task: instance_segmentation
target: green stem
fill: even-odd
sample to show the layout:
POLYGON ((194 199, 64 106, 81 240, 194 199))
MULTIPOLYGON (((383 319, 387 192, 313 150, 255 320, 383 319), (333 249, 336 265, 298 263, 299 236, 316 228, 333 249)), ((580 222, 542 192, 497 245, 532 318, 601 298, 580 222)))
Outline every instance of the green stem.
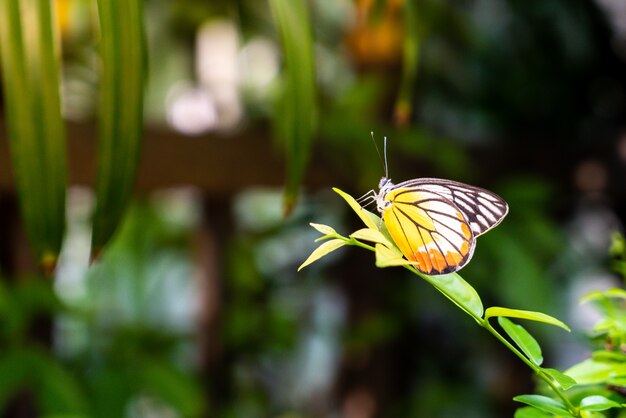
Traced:
POLYGON ((365 244, 353 238, 347 238, 339 235, 336 237, 342 239, 346 240, 348 245, 352 245, 356 246, 375 252, 375 247, 365 244))
MULTIPOLYGON (((563 402, 570 412, 576 417, 580 417, 580 413, 569 400, 557 385, 553 382, 551 378, 544 373, 542 369, 531 361, 496 330, 491 325, 488 320, 477 315, 473 312, 462 308, 463 305, 455 299, 453 295, 444 288, 438 286, 425 275, 420 274, 413 266, 405 265, 403 267, 427 281, 432 285, 436 286, 438 290, 451 300, 456 301, 457 305, 465 312, 473 318, 477 323, 488 331, 493 335, 512 352, 534 371, 553 391, 563 402)), ((353 238, 348 238, 337 235, 337 238, 346 240, 348 245, 353 245, 375 252, 375 247, 361 242, 353 238)))
POLYGON ((581 417, 578 411, 560 389, 552 380, 549 376, 546 376, 541 367, 538 366, 532 362, 506 339, 495 329, 491 325, 487 319, 483 319, 479 322, 483 328, 484 328, 497 338, 504 345, 527 365, 543 380, 544 380, 563 402, 571 413, 577 417, 581 417))

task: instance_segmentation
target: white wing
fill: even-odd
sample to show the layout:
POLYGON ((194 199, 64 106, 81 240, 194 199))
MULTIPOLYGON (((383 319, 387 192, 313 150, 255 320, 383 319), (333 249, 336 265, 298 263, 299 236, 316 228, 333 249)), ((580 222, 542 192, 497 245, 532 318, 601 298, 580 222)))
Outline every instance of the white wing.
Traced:
POLYGON ((484 189, 462 183, 449 180, 433 178, 418 178, 420 179, 409 180, 395 185, 394 188, 407 187, 414 187, 435 193, 453 202, 462 211, 466 218, 475 237, 483 234, 497 225, 501 222, 508 212, 508 204, 500 197, 494 193, 484 189))

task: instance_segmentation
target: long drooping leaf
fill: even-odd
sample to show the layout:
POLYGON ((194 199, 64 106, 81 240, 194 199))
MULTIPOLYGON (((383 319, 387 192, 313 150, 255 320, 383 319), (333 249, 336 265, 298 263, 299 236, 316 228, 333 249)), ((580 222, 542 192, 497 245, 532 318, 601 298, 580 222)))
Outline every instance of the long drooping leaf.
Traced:
POLYGON ((97 203, 93 221, 92 252, 96 255, 113 235, 121 221, 131 196, 135 180, 141 145, 143 118, 143 100, 144 78, 146 66, 142 0, 98 0, 98 7, 100 30, 100 43, 101 65, 99 145, 96 189, 97 203))
POLYGON ((395 104, 394 117, 396 124, 403 126, 409 123, 412 111, 412 98, 419 65, 419 60, 422 41, 424 36, 423 19, 418 19, 418 7, 423 5, 418 1, 407 1, 404 5, 405 26, 406 32, 403 48, 403 70, 402 79, 397 100, 395 104))
POLYGON ((312 36, 306 0, 270 0, 269 3, 281 37, 285 67, 285 78, 284 89, 276 110, 275 121, 277 132, 285 146, 287 161, 287 176, 284 200, 284 210, 287 214, 291 212, 297 199, 298 191, 309 157, 311 141, 315 130, 317 115, 315 95, 315 79, 312 36))
POLYGON ((67 171, 65 129, 60 111, 59 82, 60 56, 51 7, 53 3, 48 0, 0 0, 0 46, 10 148, 20 202, 22 216, 29 239, 37 257, 44 270, 50 275, 53 271, 62 241, 65 223, 65 196, 67 171))

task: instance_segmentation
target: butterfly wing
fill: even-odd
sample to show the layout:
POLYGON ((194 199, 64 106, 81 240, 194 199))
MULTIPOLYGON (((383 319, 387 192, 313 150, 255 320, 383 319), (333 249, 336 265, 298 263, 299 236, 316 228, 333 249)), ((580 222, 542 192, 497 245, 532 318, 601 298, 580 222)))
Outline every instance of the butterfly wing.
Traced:
POLYGON ((407 181, 394 186, 383 198, 393 203, 383 211, 383 219, 391 236, 407 259, 414 262, 419 271, 429 275, 449 273, 460 269, 470 260, 474 250, 476 237, 497 225, 507 213, 508 207, 504 201, 496 195, 480 188, 446 180, 425 178, 407 181))
POLYGON ((394 186, 397 188, 413 188, 433 192, 454 203, 463 213, 469 224, 476 238, 499 224, 508 212, 508 205, 503 199, 494 193, 484 189, 462 183, 449 180, 433 178, 421 178, 404 182, 394 186))

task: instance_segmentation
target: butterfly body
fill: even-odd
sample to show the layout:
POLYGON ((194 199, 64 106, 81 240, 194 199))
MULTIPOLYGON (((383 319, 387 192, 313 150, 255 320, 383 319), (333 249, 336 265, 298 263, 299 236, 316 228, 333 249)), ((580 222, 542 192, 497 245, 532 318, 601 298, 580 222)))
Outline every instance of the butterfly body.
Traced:
POLYGON ((392 238, 407 259, 414 262, 415 267, 423 273, 431 275, 451 273, 458 270, 467 264, 471 258, 476 244, 476 238, 496 226, 508 212, 508 206, 504 200, 492 192, 473 186, 448 180, 432 178, 421 178, 394 184, 387 177, 383 177, 379 184, 379 192, 374 195, 377 207, 392 238))

